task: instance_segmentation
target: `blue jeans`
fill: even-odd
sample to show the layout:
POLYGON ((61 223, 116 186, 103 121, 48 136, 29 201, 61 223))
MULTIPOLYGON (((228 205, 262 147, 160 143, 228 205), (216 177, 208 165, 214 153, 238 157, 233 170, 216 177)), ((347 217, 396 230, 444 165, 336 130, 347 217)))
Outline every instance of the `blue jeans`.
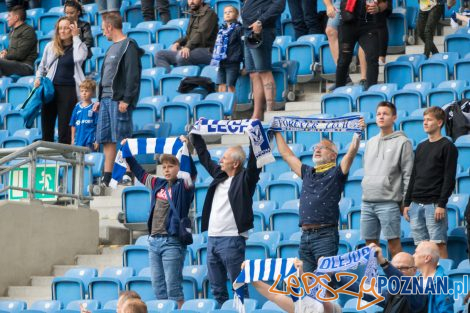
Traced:
POLYGON ((120 10, 121 5, 122 1, 120 0, 96 0, 97 6, 98 4, 98 9, 99 13, 115 12, 119 12, 120 10))
POLYGON ((390 201, 388 202, 380 202, 376 203, 370 202, 362 202, 360 226, 361 232, 361 238, 365 240, 378 240, 380 237, 380 232, 382 231, 384 239, 388 240, 400 238, 401 234, 400 226, 401 220, 400 209, 397 202, 390 201))
POLYGON ((447 213, 445 214, 445 218, 439 221, 435 220, 434 216, 437 205, 435 204, 423 204, 412 202, 409 208, 408 214, 410 219, 410 224, 411 232, 415 245, 417 245, 422 241, 429 240, 434 242, 437 244, 447 242, 447 234, 448 226, 447 213))
POLYGON ((239 62, 234 64, 221 64, 217 73, 217 84, 226 84, 227 86, 231 86, 235 87, 240 71, 240 66, 239 62))
POLYGON ((181 244, 178 238, 173 236, 167 237, 149 237, 149 260, 151 275, 152 286, 156 297, 158 300, 167 299, 177 301, 184 300, 184 297, 182 284, 183 276, 182 274, 186 252, 186 246, 181 244))
POLYGON ((227 279, 227 275, 232 283, 238 276, 241 270, 241 265, 245 259, 245 249, 246 247, 245 238, 241 236, 225 236, 223 237, 209 237, 207 247, 207 258, 208 276, 211 287, 212 293, 217 302, 221 305, 228 300, 228 291, 226 285, 227 279))
MULTIPOLYGON (((245 67, 247 72, 265 72, 272 71, 272 46, 275 39, 275 29, 271 28, 264 29, 263 27, 262 34, 262 43, 259 47, 255 48, 248 48, 246 44, 244 46, 245 63, 245 67)), ((245 31, 245 36, 249 36, 249 31, 245 31)))
POLYGON ((318 230, 304 231, 303 230, 300 243, 299 254, 300 260, 302 260, 304 272, 308 273, 313 273, 316 269, 318 264, 317 263, 320 257, 334 256, 338 254, 339 240, 339 235, 337 226, 333 226, 331 227, 323 228, 318 230))
POLYGON ((132 121, 132 111, 131 107, 128 107, 127 111, 123 113, 118 110, 119 102, 112 100, 108 98, 101 99, 98 114, 98 118, 96 130, 96 141, 99 143, 114 143, 121 142, 125 138, 130 138, 132 135, 133 126, 132 121))

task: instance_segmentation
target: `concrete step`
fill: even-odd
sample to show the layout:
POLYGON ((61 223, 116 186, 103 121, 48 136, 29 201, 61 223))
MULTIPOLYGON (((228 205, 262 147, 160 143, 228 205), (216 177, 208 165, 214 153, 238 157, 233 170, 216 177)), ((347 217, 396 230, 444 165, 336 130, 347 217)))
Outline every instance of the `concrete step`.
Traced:
POLYGON ((55 276, 64 276, 66 272, 70 269, 77 268, 80 266, 76 265, 55 265, 53 266, 52 275, 55 276))
MULTIPOLYGON (((422 45, 415 45, 411 46, 407 46, 406 49, 406 54, 422 54, 424 51, 424 46, 422 45)), ((444 50, 444 45, 442 44, 436 44, 437 49, 441 52, 445 51, 444 50)))
POLYGON ((115 226, 110 225, 102 226, 100 224, 99 232, 100 244, 105 245, 124 245, 129 244, 129 240, 130 238, 129 234, 129 230, 125 228, 120 224, 115 226))
POLYGON ((32 276, 31 279, 31 285, 34 286, 50 286, 54 277, 52 276, 32 276))
POLYGON ((123 246, 114 245, 112 246, 106 246, 101 249, 101 253, 102 255, 106 255, 110 254, 113 255, 117 255, 122 256, 123 246))
POLYGON ((40 298, 47 299, 51 299, 52 295, 51 288, 50 286, 9 286, 8 289, 7 294, 9 297, 22 299, 28 297, 40 298))
MULTIPOLYGON (((92 208, 92 210, 96 210, 99 214, 100 220, 100 226, 101 224, 101 220, 117 220, 118 215, 121 210, 121 203, 119 203, 119 206, 107 207, 98 207, 92 208)), ((119 201, 121 202, 121 200, 119 197, 119 201)))
POLYGON ((265 116, 265 121, 269 121, 275 116, 295 116, 306 117, 313 114, 317 114, 321 113, 319 108, 317 109, 306 110, 292 111, 278 111, 266 112, 264 118, 265 116))
POLYGON ((223 135, 221 138, 221 144, 223 145, 227 145, 231 146, 232 145, 247 145, 249 144, 249 140, 248 136, 244 135, 223 135))
POLYGON ((20 298, 6 297, 0 297, 0 301, 9 301, 14 300, 25 301, 27 304, 28 309, 34 302, 41 300, 49 300, 52 298, 36 297, 24 297, 20 298))
POLYGON ((126 188, 128 186, 118 185, 116 189, 110 188, 105 188, 105 196, 119 197, 120 198, 122 191, 122 190, 126 188))
POLYGON ((120 208, 121 206, 121 193, 117 194, 108 196, 100 196, 94 197, 94 199, 90 202, 90 206, 92 209, 109 208, 120 208))
POLYGON ((99 269, 103 269, 107 267, 115 267, 122 266, 122 256, 115 254, 108 254, 104 255, 77 255, 77 265, 85 267, 90 267, 99 269))
POLYGON ((304 101, 288 102, 286 103, 285 112, 298 111, 308 110, 309 111, 316 110, 320 111, 321 109, 321 104, 320 100, 314 102, 312 101, 304 101))

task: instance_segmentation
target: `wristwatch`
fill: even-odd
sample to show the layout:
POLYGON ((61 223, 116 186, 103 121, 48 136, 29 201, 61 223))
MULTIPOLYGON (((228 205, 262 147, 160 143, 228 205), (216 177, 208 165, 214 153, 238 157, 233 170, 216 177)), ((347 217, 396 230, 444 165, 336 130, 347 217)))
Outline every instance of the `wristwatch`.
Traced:
POLYGON ((262 26, 262 22, 259 20, 257 20, 256 23, 258 26, 262 26))
POLYGON ((384 268, 388 267, 390 263, 389 263, 388 259, 385 259, 385 262, 379 265, 383 268, 384 268))

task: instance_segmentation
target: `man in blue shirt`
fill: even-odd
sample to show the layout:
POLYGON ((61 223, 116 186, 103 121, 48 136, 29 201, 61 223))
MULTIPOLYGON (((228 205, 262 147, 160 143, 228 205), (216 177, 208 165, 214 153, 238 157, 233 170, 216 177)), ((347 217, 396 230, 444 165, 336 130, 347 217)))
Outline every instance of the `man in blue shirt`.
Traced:
POLYGON ((97 145, 95 141, 95 134, 98 114, 93 111, 93 104, 91 100, 95 89, 96 89, 96 84, 93 80, 87 79, 80 84, 80 92, 81 100, 75 107, 73 111, 70 123, 71 129, 72 139, 71 141, 74 145, 88 147, 92 150, 97 150, 97 145))
MULTIPOLYGON (((338 222, 339 218, 339 203, 350 168, 359 148, 360 142, 360 135, 354 134, 353 138, 348 151, 341 161, 339 166, 336 165, 338 151, 334 143, 328 139, 324 139, 314 147, 313 159, 315 168, 302 163, 290 149, 279 132, 275 134, 279 152, 292 170, 303 180, 299 206, 299 213, 300 219, 299 224, 302 228, 302 234, 299 251, 299 257, 304 262, 304 272, 313 272, 317 267, 317 262, 320 257, 337 255, 339 244, 338 222)), ((360 119, 361 128, 365 127, 364 120, 360 119)))

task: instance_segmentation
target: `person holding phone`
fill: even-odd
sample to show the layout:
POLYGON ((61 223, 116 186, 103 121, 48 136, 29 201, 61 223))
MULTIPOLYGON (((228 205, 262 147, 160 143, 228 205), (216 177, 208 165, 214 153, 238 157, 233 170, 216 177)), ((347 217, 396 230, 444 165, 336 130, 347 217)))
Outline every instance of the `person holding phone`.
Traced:
POLYGON ((83 62, 86 60, 88 52, 87 46, 80 38, 80 31, 75 21, 68 17, 60 17, 56 24, 53 39, 46 46, 36 74, 35 87, 40 86, 40 77, 46 77, 50 79, 54 86, 54 98, 51 103, 43 104, 41 111, 42 140, 53 142, 56 120, 58 117, 58 139, 59 143, 71 144, 71 131, 69 125, 72 113, 77 102, 77 97, 80 83, 86 79, 82 69, 83 62))

